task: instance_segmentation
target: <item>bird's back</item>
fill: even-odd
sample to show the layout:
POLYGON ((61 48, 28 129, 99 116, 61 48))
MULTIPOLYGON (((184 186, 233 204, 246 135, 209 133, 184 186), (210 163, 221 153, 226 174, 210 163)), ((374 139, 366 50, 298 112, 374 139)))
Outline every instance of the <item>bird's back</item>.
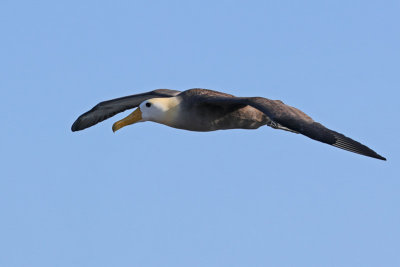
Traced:
POLYGON ((209 104, 207 100, 216 97, 235 97, 235 96, 221 92, 205 89, 196 88, 187 90, 179 94, 177 97, 181 99, 181 109, 179 121, 181 125, 176 125, 176 128, 178 128, 195 131, 210 131, 226 129, 255 129, 266 124, 269 120, 267 116, 262 112, 250 106, 241 104, 229 107, 225 106, 209 104))

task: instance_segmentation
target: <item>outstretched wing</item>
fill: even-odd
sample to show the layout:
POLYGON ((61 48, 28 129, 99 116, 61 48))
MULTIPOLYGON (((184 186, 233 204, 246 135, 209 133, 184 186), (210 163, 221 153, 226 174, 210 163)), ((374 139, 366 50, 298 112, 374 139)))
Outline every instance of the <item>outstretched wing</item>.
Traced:
POLYGON ((153 98, 166 97, 171 97, 175 96, 180 93, 180 91, 165 89, 160 89, 149 92, 123 97, 102 102, 93 107, 93 108, 80 116, 77 119, 73 124, 71 128, 72 131, 79 131, 88 128, 117 114, 126 110, 134 108, 141 104, 145 100, 153 98))
POLYGON ((382 160, 387 160, 381 156, 371 149, 364 145, 342 134, 324 127, 323 125, 315 121, 303 112, 295 108, 285 104, 281 101, 268 99, 259 97, 252 97, 248 98, 240 97, 210 97, 202 99, 204 103, 223 105, 241 105, 246 104, 258 109, 264 113, 274 122, 286 128, 304 135, 315 140, 352 152, 382 160))

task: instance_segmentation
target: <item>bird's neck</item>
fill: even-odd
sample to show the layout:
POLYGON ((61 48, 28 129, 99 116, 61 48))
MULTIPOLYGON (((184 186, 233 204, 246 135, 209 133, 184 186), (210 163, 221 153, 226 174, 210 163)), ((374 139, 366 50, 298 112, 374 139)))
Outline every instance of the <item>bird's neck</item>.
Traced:
POLYGON ((179 114, 180 106, 180 102, 181 102, 180 98, 176 97, 170 97, 168 98, 159 98, 158 97, 157 102, 161 103, 163 108, 163 112, 161 116, 155 120, 154 121, 162 124, 174 127, 176 123, 179 114))

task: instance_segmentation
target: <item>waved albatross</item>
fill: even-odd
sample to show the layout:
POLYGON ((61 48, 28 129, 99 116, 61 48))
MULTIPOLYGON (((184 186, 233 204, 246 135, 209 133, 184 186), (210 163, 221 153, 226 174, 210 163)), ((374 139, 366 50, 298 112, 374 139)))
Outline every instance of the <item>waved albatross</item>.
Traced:
POLYGON ((113 124, 112 130, 115 132, 123 127, 137 122, 152 121, 180 129, 203 132, 227 129, 256 129, 264 125, 274 128, 302 134, 312 139, 346 150, 366 156, 382 160, 387 160, 368 147, 337 132, 329 129, 317 122, 301 111, 278 100, 272 100, 260 97, 236 97, 232 95, 207 89, 200 89, 196 88, 180 92, 175 90, 161 89, 102 102, 96 105, 92 109, 78 117, 71 127, 72 132, 85 129, 128 109, 138 108, 125 118, 113 124))

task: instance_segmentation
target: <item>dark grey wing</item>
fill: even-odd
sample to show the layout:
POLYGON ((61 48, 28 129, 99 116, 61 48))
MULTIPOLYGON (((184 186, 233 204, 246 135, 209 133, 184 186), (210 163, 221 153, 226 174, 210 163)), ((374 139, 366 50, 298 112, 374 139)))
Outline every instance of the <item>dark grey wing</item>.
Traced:
POLYGON ((159 89, 153 91, 119 98, 101 102, 95 106, 90 110, 78 117, 76 121, 73 124, 71 128, 72 131, 77 131, 85 129, 92 126, 113 116, 117 114, 126 110, 134 108, 141 104, 144 101, 148 99, 162 97, 171 97, 175 96, 180 93, 180 91, 165 89, 159 89))
POLYGON ((371 149, 364 145, 342 134, 327 128, 314 120, 303 112, 295 108, 285 104, 281 101, 268 99, 259 97, 244 98, 240 97, 212 97, 208 98, 204 98, 204 102, 212 104, 227 105, 231 105, 246 104, 258 109, 268 116, 271 120, 279 125, 318 141, 352 152, 382 160, 387 160, 381 156, 371 149))

